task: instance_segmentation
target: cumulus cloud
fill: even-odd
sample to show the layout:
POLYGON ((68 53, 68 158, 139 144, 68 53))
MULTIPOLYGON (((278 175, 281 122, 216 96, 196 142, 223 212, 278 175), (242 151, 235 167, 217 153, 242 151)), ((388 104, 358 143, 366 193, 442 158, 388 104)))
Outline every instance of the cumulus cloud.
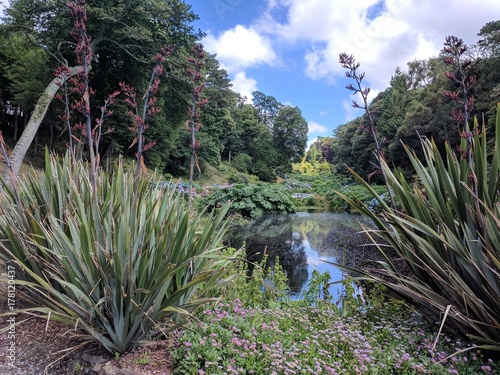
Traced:
POLYGON ((317 142, 318 141, 318 137, 316 137, 312 139, 307 141, 306 151, 309 151, 313 143, 317 142))
POLYGON ((477 42, 477 33, 482 26, 496 14, 500 14, 500 2, 496 0, 470 0, 466 2, 459 0, 445 0, 438 2, 434 0, 368 0, 346 1, 316 0, 273 0, 268 2, 268 11, 257 24, 263 32, 287 43, 300 43, 307 46, 304 52, 305 74, 312 79, 321 80, 332 83, 344 74, 338 62, 339 53, 344 52, 354 55, 357 61, 361 63, 360 70, 366 72, 366 82, 376 90, 385 89, 396 67, 406 68, 406 63, 414 59, 425 59, 437 55, 442 48, 446 35, 456 35, 469 44, 477 42), (273 17, 273 14, 283 14, 287 16, 273 17))
MULTIPOLYGON (((215 53, 222 66, 235 77, 235 90, 244 93, 249 97, 258 83, 252 78, 247 78, 248 69, 264 65, 281 68, 295 69, 295 62, 290 65, 287 53, 302 56, 302 71, 307 78, 334 85, 345 76, 337 58, 341 52, 352 54, 361 65, 359 71, 366 73, 364 83, 372 88, 374 94, 386 89, 396 68, 406 69, 406 63, 416 59, 427 59, 438 54, 447 35, 454 35, 463 39, 468 44, 476 43, 478 30, 488 21, 495 20, 500 12, 500 1, 496 0, 367 0, 345 1, 319 0, 265 0, 266 4, 258 18, 245 25, 238 25, 217 35, 209 33, 203 42, 208 52, 215 53)), ((353 109, 348 100, 343 104, 346 111, 346 121, 358 116, 361 112, 353 109)))
POLYGON ((328 128, 326 126, 322 125, 319 124, 313 121, 309 121, 308 124, 308 133, 326 133, 328 132, 328 128))
POLYGON ((252 92, 258 91, 257 86, 257 81, 251 77, 247 77, 245 72, 242 71, 235 74, 232 80, 233 87, 232 88, 234 91, 240 93, 241 96, 247 98, 247 102, 251 103, 253 99, 252 92))
POLYGON ((217 36, 214 35, 209 32, 203 41, 206 51, 217 54, 217 58, 229 73, 234 73, 246 68, 263 64, 267 64, 271 65, 276 62, 277 56, 273 50, 271 40, 265 36, 261 35, 253 28, 238 25, 233 28, 225 31, 217 36))

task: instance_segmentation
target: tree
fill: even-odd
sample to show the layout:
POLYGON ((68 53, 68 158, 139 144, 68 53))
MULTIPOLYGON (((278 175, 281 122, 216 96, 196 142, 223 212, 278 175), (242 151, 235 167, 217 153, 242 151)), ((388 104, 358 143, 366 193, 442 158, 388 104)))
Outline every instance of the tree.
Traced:
POLYGON ((287 172, 291 170, 291 163, 298 162, 301 160, 304 154, 307 142, 308 125, 307 122, 303 117, 301 111, 298 107, 286 106, 282 106, 274 121, 273 132, 273 143, 280 160, 277 165, 281 167, 283 172, 287 172))
MULTIPOLYGON (((0 75, 4 80, 2 85, 8 92, 2 93, 2 99, 6 101, 10 101, 12 105, 19 106, 22 110, 24 120, 32 112, 38 98, 44 87, 44 83, 41 77, 44 77, 45 83, 51 73, 47 68, 47 56, 44 50, 29 43, 17 33, 9 36, 9 40, 2 40, 2 44, 3 48, 0 48, 0 75)), ((14 131, 12 137, 15 142, 17 139, 18 121, 14 121, 14 131)))
POLYGON ((269 128, 260 121, 253 106, 249 104, 243 104, 232 107, 231 116, 234 121, 235 128, 234 133, 230 134, 229 142, 226 146, 226 151, 231 152, 232 158, 239 160, 238 155, 248 155, 240 157, 247 161, 250 157, 251 163, 248 167, 248 172, 257 176, 264 181, 275 181, 276 175, 274 168, 276 163, 276 152, 273 142, 273 136, 269 128))
POLYGON ((200 118, 203 126, 200 130, 200 143, 199 156, 201 162, 208 162, 213 165, 217 165, 222 160, 223 156, 230 160, 232 151, 237 150, 232 143, 234 142, 234 135, 236 130, 234 120, 231 115, 231 110, 236 104, 237 99, 239 95, 232 90, 232 85, 230 81, 226 70, 222 69, 215 55, 206 55, 205 78, 205 88, 203 91, 203 98, 209 102, 200 109, 200 118))
POLYGON ((310 147, 307 153, 306 154, 305 160, 310 163, 315 164, 313 163, 318 163, 321 161, 322 157, 321 153, 318 148, 318 142, 314 142, 310 147))
POLYGON ((478 36, 482 37, 478 42, 478 44, 485 56, 486 57, 500 57, 500 20, 487 22, 480 30, 478 36))
POLYGON ((252 93, 253 97, 253 105, 256 110, 259 117, 262 122, 271 129, 273 128, 274 121, 284 104, 279 103, 273 96, 268 96, 260 91, 256 91, 252 93))
POLYGON ((326 161, 327 163, 332 164, 334 163, 334 152, 335 138, 331 137, 318 137, 316 143, 321 154, 321 157, 322 161, 326 161))
MULTIPOLYGON (((361 160, 358 155, 353 155, 353 143, 354 135, 361 132, 360 127, 361 118, 357 118, 336 128, 333 134, 336 141, 335 143, 334 156, 334 163, 338 166, 337 170, 344 174, 349 174, 345 167, 347 166, 351 168, 358 174, 363 176, 367 176, 366 171, 371 169, 371 166, 364 159, 362 168, 358 167, 361 160)), ((369 139, 369 135, 365 132, 364 132, 367 144, 365 148, 368 152, 369 157, 371 157, 373 150, 373 146, 369 139)))
MULTIPOLYGON (((126 80, 141 91, 147 86, 144 71, 149 65, 150 59, 164 44, 175 44, 178 48, 179 54, 202 35, 194 32, 190 23, 198 17, 191 11, 191 7, 180 0, 155 1, 151 0, 139 0, 134 2, 105 0, 101 1, 90 0, 87 4, 87 31, 93 38, 90 45, 94 58, 92 62, 92 79, 109 85, 105 93, 96 94, 96 100, 105 96, 109 91, 109 87, 118 88, 118 82, 126 80)), ((22 32, 34 43, 45 48, 51 59, 52 68, 62 65, 68 67, 71 74, 76 74, 79 68, 74 65, 76 59, 70 36, 72 24, 69 10, 64 1, 13 0, 6 12, 6 30, 11 33, 22 32)), ((65 80, 57 77, 50 82, 39 99, 32 117, 11 156, 14 170, 17 173, 25 154, 35 135, 56 92, 65 80)))

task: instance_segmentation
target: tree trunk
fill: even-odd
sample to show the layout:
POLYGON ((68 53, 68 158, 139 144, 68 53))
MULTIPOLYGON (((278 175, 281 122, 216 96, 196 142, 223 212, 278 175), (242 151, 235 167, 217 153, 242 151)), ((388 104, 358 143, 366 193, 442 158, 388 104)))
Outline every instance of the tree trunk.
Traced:
POLYGON ((19 111, 20 107, 18 105, 18 107, 15 111, 14 123, 14 127, 13 140, 16 141, 17 141, 18 131, 18 127, 19 111))
MULTIPOLYGON (((64 82, 66 80, 72 76, 74 76, 81 67, 71 67, 70 70, 70 75, 64 78, 59 78, 57 77, 52 80, 41 95, 29 120, 19 140, 16 144, 10 156, 10 161, 14 176, 18 175, 23 160, 44 118, 48 108, 58 90, 64 82)), ((6 173, 6 181, 8 176, 6 173)))

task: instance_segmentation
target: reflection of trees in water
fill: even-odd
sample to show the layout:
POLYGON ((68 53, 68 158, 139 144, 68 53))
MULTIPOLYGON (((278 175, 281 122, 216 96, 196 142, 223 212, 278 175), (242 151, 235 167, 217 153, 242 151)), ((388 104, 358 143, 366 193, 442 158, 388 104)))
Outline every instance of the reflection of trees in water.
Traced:
POLYGON ((368 237, 363 233, 348 226, 339 223, 338 225, 330 229, 326 236, 323 237, 321 247, 327 252, 340 260, 347 255, 351 255, 360 250, 365 244, 369 243, 368 237))
MULTIPOLYGON (((376 248, 367 235, 363 232, 344 225, 338 225, 329 232, 323 239, 323 245, 331 255, 336 257, 338 263, 351 268, 378 273, 377 270, 381 268, 379 261, 385 261, 385 259, 376 248)), ((393 249, 388 246, 384 248, 385 256, 389 257, 393 263, 397 266, 401 273, 408 273, 408 267, 403 260, 400 259, 393 249)), ((377 238, 378 244, 386 244, 381 238, 377 238)), ((378 275, 384 277, 382 273, 378 275)))
POLYGON ((249 225, 233 229, 227 244, 238 249, 245 241, 247 257, 250 262, 261 262, 265 250, 268 255, 268 266, 273 266, 277 256, 289 280, 289 287, 293 293, 298 293, 304 286, 309 276, 308 271, 307 257, 304 247, 305 236, 311 247, 322 256, 331 256, 347 265, 354 265, 369 258, 365 251, 365 247, 360 246, 368 242, 366 236, 357 233, 361 228, 358 221, 363 218, 353 215, 331 214, 297 215, 277 215, 263 216, 255 220, 249 225))
POLYGON ((285 246, 286 251, 283 252, 283 258, 280 254, 279 260, 282 265, 286 275, 289 280, 289 286, 292 293, 299 293, 309 276, 308 272, 307 257, 304 246, 304 239, 300 232, 294 231, 291 235, 291 239, 285 240, 286 248, 285 246))
MULTIPOLYGON (((240 247, 245 243, 247 258, 250 263, 260 263, 265 253, 268 254, 267 266, 273 268, 277 257, 288 279, 289 287, 292 293, 297 293, 301 290, 308 278, 307 258, 303 243, 304 239, 300 232, 293 231, 290 224, 286 225, 281 223, 283 225, 272 228, 267 228, 264 233, 256 228, 251 236, 239 236, 229 239, 228 244, 234 247, 240 247), (269 235, 272 230, 274 235, 269 235), (270 237, 264 237, 263 234, 270 237)), ((253 268, 250 264, 249 271, 253 268)), ((270 224, 268 219, 266 224, 270 224)))

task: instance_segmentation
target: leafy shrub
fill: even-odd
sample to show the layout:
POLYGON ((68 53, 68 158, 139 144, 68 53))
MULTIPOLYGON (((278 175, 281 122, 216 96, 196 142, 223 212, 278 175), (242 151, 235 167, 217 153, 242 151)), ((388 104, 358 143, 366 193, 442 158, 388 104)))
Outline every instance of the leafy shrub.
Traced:
MULTIPOLYGON (((372 210, 377 211, 379 210, 378 206, 378 202, 373 196, 368 188, 359 184, 353 184, 343 187, 341 191, 345 194, 354 196, 365 204, 370 206, 372 210)), ((330 210, 333 212, 352 212, 355 208, 350 205, 334 191, 330 191, 328 195, 330 199, 330 210)), ((386 203, 390 202, 390 198, 387 193, 387 189, 385 185, 371 185, 371 189, 381 196, 386 203)))
POLYGON ((335 169, 334 164, 329 164, 326 160, 322 162, 313 162, 303 161, 300 163, 292 163, 292 173, 303 174, 312 176, 316 176, 321 174, 325 174, 330 175, 335 169))
POLYGON ((303 299, 306 305, 315 305, 319 308, 323 305, 329 306, 333 298, 330 294, 328 289, 331 278, 329 271, 321 273, 317 270, 313 270, 311 278, 308 282, 306 291, 304 293, 303 299))
POLYGON ((236 174, 230 174, 228 177, 228 182, 231 183, 240 183, 247 184, 251 181, 250 180, 247 174, 240 173, 236 174))
MULTIPOLYGON (((353 194, 365 204, 369 204, 374 211, 379 210, 378 203, 370 192, 366 187, 340 175, 325 174, 311 175, 295 174, 293 178, 286 180, 287 185, 291 188, 293 192, 313 194, 320 198, 313 205, 317 207, 323 207, 326 211, 343 213, 344 212, 350 212, 354 209, 336 193, 336 191, 341 191, 347 194, 353 194)), ((385 185, 371 185, 374 190, 383 197, 388 204, 390 199, 385 185)))
POLYGON ((258 176, 261 181, 270 182, 276 182, 277 176, 277 174, 275 170, 264 163, 260 161, 257 161, 255 165, 253 166, 251 170, 252 174, 258 176))
POLYGON ((211 215, 206 219, 188 210, 184 199, 170 187, 163 189, 151 189, 151 181, 141 181, 134 193, 134 176, 124 173, 119 165, 112 174, 100 173, 93 187, 85 167, 79 163, 72 167, 68 157, 61 163, 56 159, 47 157, 45 174, 33 172, 26 181, 20 180, 16 191, 3 184, 6 193, 1 196, 0 215, 0 258, 16 269, 16 282, 24 287, 34 307, 26 308, 27 312, 70 324, 78 328, 81 336, 91 341, 97 341, 110 353, 124 353, 159 332, 166 332, 174 327, 173 323, 207 301, 203 297, 217 282, 227 262, 218 253, 225 227, 222 221, 228 207, 222 208, 219 215, 211 215))
POLYGON ((244 172, 242 173, 247 173, 251 170, 252 164, 252 159, 249 155, 244 153, 240 153, 234 157, 232 161, 232 165, 239 171, 244 172))
MULTIPOLYGON (((379 194, 358 176, 358 180, 366 186, 379 203, 382 210, 380 217, 357 197, 340 194, 348 203, 373 220, 378 230, 368 231, 376 243, 377 236, 388 243, 408 265, 412 275, 403 275, 398 272, 398 268, 388 257, 383 264, 386 275, 391 277, 392 282, 373 274, 368 275, 378 282, 383 283, 416 306, 424 316, 435 321, 442 319, 446 325, 483 341, 485 348, 500 350, 500 190, 500 102, 497 107, 495 141, 488 156, 485 126, 468 146, 466 139, 462 140, 461 149, 466 151, 470 159, 454 153, 448 144, 444 158, 433 141, 422 140, 425 161, 421 162, 413 151, 405 148, 419 179, 419 185, 410 185, 402 174, 393 172, 383 163, 388 182, 401 206, 401 211, 394 211, 379 194)), ((475 120, 475 130, 480 128, 475 120)), ((383 247, 377 246, 383 255, 383 247)))
MULTIPOLYGON (((289 290, 286 277, 282 267, 279 262, 279 258, 276 258, 273 267, 267 266, 268 257, 266 253, 260 262, 251 264, 247 260, 245 251, 240 251, 241 257, 236 259, 229 267, 227 271, 228 276, 228 281, 221 285, 219 292, 217 296, 229 301, 234 300, 240 300, 243 307, 275 308, 282 302, 288 301, 288 294, 289 290)), ((234 259, 233 249, 228 249, 228 256, 234 259)))
POLYGON ((245 217, 254 217, 259 216, 265 213, 283 213, 294 212, 295 208, 292 201, 290 192, 278 184, 261 184, 247 185, 239 184, 223 188, 219 188, 203 199, 203 203, 207 205, 210 210, 216 209, 226 202, 231 201, 230 211, 234 213, 238 213, 245 217))

